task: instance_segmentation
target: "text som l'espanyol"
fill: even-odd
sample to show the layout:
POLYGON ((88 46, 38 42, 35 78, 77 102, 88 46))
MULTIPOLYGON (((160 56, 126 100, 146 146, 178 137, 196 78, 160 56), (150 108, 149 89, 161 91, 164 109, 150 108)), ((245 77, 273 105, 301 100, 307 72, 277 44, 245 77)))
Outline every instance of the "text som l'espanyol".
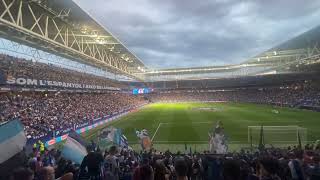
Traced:
POLYGON ((38 86, 47 86, 64 87, 68 88, 87 89, 110 90, 119 90, 119 88, 105 86, 93 85, 84 84, 72 83, 62 82, 58 81, 42 80, 33 79, 25 78, 20 78, 8 77, 6 83, 12 85, 19 85, 38 86))

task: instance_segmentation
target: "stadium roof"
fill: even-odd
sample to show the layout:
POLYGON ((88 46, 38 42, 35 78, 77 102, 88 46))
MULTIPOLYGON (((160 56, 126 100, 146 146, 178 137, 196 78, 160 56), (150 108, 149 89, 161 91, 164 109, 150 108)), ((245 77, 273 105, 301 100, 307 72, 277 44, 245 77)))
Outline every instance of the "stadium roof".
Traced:
POLYGON ((75 60, 82 63, 86 63, 100 67, 105 67, 107 70, 116 74, 124 74, 135 79, 140 79, 149 81, 156 80, 194 78, 215 78, 262 74, 271 72, 278 73, 280 68, 285 68, 294 65, 312 61, 312 63, 318 62, 318 59, 311 58, 320 53, 319 47, 320 37, 320 26, 313 29, 297 37, 245 61, 243 63, 230 65, 186 68, 164 69, 157 69, 147 68, 141 60, 134 54, 105 27, 98 22, 87 12, 82 9, 72 0, 45 0, 13 1, 0 1, 0 12, 2 15, 0 18, 0 35, 8 39, 25 43, 31 46, 75 60))
POLYGON ((183 79, 193 79, 214 78, 231 77, 247 75, 254 75, 282 73, 290 73, 290 66, 298 66, 302 64, 312 65, 320 63, 320 25, 294 38, 266 51, 239 64, 220 66, 195 67, 193 68, 176 68, 168 69, 148 70, 145 72, 138 72, 139 74, 143 74, 147 76, 148 81, 152 81, 154 80, 159 81, 162 79, 172 80, 183 79))
POLYGON ((83 10, 72 0, 44 0, 16 1, 12 0, 10 1, 0 1, 0 36, 7 39, 54 54, 79 62, 92 65, 99 68, 104 68, 109 72, 124 75, 136 79, 141 79, 133 75, 133 73, 145 69, 144 65, 138 57, 137 57, 124 45, 104 27, 92 18, 88 13, 83 10))
POLYGON ((46 2, 48 6, 57 12, 59 12, 62 10, 69 13, 67 15, 67 19, 71 22, 73 26, 76 26, 82 30, 82 36, 84 35, 92 37, 95 41, 91 42, 100 44, 107 45, 109 49, 118 54, 125 60, 131 63, 133 63, 137 66, 143 67, 144 65, 141 60, 137 57, 118 39, 105 27, 98 22, 87 12, 82 9, 72 0, 48 0, 46 2))

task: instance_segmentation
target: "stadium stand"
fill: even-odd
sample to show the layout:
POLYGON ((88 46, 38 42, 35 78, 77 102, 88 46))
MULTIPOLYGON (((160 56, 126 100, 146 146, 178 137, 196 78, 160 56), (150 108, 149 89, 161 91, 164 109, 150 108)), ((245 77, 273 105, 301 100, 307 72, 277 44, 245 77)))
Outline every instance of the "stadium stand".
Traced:
POLYGON ((100 117, 111 115, 114 113, 133 108, 133 106, 142 104, 144 100, 138 97, 128 96, 127 94, 117 93, 101 93, 103 94, 91 93, 84 94, 82 93, 0 93, 1 103, 1 121, 5 121, 18 118, 22 121, 25 126, 26 135, 29 138, 43 137, 57 130, 65 128, 71 128, 94 120, 100 117))
POLYGON ((270 104, 282 106, 297 107, 308 107, 316 109, 319 109, 320 103, 319 99, 320 99, 319 89, 314 83, 310 82, 301 82, 303 83, 283 84, 282 86, 253 88, 241 88, 237 89, 217 90, 171 90, 163 91, 156 93, 150 95, 150 99, 155 102, 176 102, 205 101, 219 101, 242 102, 246 102, 266 104, 270 104))

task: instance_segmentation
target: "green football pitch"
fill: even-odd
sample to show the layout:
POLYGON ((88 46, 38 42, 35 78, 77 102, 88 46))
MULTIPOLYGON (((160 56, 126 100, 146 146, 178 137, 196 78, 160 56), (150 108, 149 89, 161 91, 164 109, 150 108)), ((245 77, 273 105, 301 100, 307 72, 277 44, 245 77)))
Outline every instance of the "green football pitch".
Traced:
MULTIPOLYGON (((252 133, 253 136, 248 136, 248 126, 264 126, 264 127, 273 126, 298 126, 306 129, 306 135, 305 139, 310 142, 320 139, 320 113, 311 111, 288 108, 275 107, 268 105, 262 105, 243 103, 155 103, 143 107, 137 111, 129 114, 107 125, 122 129, 130 144, 137 147, 138 141, 134 130, 147 129, 154 145, 163 148, 182 147, 186 144, 191 145, 200 149, 206 149, 208 142, 208 132, 211 132, 218 120, 222 122, 230 145, 245 145, 252 144, 248 142, 249 137, 257 140, 259 136, 260 131, 259 127, 257 133, 252 133)), ((280 143, 286 141, 296 141, 296 130, 285 130, 266 132, 265 137, 273 135, 272 139, 279 139, 280 143)), ((88 139, 96 139, 96 132, 102 127, 88 132, 84 135, 88 139)))

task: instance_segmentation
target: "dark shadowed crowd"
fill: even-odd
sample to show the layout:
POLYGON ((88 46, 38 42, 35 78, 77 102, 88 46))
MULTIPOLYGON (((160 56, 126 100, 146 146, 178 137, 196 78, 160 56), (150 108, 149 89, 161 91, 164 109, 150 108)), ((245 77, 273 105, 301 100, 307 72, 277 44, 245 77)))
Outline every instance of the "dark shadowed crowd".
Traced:
POLYGON ((163 152, 152 150, 149 152, 136 152, 132 150, 124 149, 118 149, 115 145, 104 151, 93 145, 88 147, 89 153, 83 160, 81 164, 76 164, 62 157, 60 152, 54 149, 45 151, 41 153, 35 149, 30 155, 24 157, 23 163, 11 173, 10 173, 12 180, 53 180, 57 178, 64 180, 164 180, 320 180, 320 145, 306 145, 305 150, 295 147, 289 147, 286 149, 268 148, 258 151, 244 151, 229 153, 224 155, 212 154, 205 152, 189 154, 173 153, 169 151, 163 152))

